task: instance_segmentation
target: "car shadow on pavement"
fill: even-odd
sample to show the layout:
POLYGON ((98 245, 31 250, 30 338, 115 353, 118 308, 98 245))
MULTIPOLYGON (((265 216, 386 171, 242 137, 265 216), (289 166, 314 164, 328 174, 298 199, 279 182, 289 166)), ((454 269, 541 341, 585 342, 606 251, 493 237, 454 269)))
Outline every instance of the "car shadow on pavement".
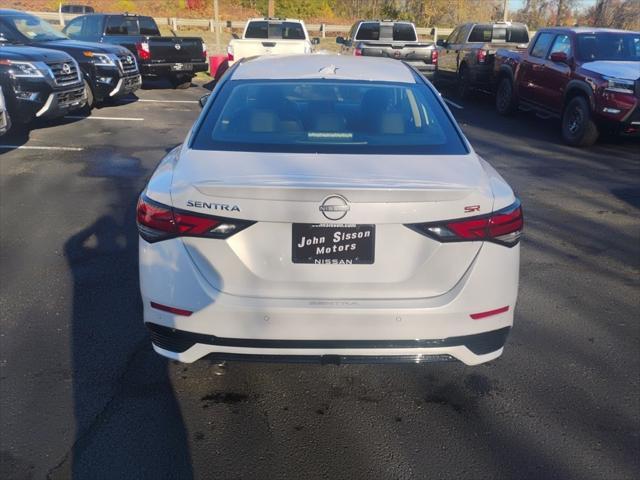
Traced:
POLYGON ((83 175, 108 178, 107 189, 113 199, 110 213, 101 215, 94 223, 71 236, 65 244, 64 251, 73 279, 73 314, 71 327, 71 344, 73 395, 76 429, 73 446, 48 476, 53 479, 119 478, 188 479, 193 477, 187 436, 180 409, 167 374, 168 362, 154 352, 143 324, 138 278, 138 237, 135 222, 136 189, 142 175, 130 168, 120 177, 108 166, 103 168, 93 167, 83 175))

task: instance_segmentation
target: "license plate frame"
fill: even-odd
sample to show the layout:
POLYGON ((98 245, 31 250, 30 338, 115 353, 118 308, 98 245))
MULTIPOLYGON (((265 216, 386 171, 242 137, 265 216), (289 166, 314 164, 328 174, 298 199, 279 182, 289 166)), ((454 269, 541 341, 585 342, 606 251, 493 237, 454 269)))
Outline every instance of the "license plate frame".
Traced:
POLYGON ((176 63, 171 65, 171 70, 174 71, 192 71, 193 69, 193 65, 189 63, 176 63))
POLYGON ((370 265, 375 263, 375 237, 376 229, 374 224, 311 224, 293 223, 292 228, 292 264, 325 264, 370 265))

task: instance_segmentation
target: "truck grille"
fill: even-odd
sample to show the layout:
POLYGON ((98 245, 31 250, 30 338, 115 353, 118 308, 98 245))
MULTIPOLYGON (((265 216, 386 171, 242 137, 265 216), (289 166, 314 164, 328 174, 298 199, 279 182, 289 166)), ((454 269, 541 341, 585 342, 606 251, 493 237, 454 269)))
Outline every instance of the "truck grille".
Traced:
POLYGON ((79 88, 56 93, 58 104, 61 108, 63 108, 77 104, 84 103, 86 95, 84 86, 79 88))
POLYGON ((49 64, 55 79, 57 85, 61 85, 62 86, 77 83, 80 81, 80 77, 77 65, 75 62, 58 62, 56 63, 49 64))
POLYGON ((128 55, 125 54, 121 55, 119 53, 118 58, 121 70, 125 75, 134 74, 138 74, 138 67, 136 62, 134 56, 130 54, 128 55))

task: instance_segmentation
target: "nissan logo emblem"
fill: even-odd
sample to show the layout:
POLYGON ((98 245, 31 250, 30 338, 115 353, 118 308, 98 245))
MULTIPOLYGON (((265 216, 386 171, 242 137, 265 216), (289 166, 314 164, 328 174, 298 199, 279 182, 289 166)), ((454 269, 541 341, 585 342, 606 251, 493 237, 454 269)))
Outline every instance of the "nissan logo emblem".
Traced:
POLYGON ((336 221, 344 218, 350 209, 348 202, 342 195, 332 195, 324 199, 319 209, 327 219, 336 221))
POLYGON ((71 68, 69 64, 65 63, 62 66, 62 73, 67 75, 71 73, 71 68))
POLYGON ((180 50, 181 49, 181 45, 179 44, 175 44, 175 48, 176 50, 180 50))

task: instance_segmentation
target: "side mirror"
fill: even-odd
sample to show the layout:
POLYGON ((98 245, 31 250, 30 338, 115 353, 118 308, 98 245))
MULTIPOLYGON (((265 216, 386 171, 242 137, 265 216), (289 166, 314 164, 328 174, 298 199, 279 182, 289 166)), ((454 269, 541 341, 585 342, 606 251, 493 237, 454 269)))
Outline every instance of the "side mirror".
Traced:
POLYGON ((336 43, 339 44, 344 44, 345 42, 345 41, 344 37, 340 36, 339 36, 337 37, 336 38, 336 43))
POLYGON ((316 37, 313 37, 311 41, 312 45, 319 45, 320 43, 320 38, 316 37))
POLYGON ((442 39, 438 39, 436 43, 437 46, 442 47, 446 47, 447 43, 446 40, 442 39))
POLYGON ((569 59, 566 53, 564 52, 552 52, 550 56, 551 61, 555 63, 563 63, 567 64, 569 63, 569 59))
POLYGON ((210 96, 210 94, 207 94, 201 97, 200 96, 199 103, 201 108, 204 108, 210 96))

